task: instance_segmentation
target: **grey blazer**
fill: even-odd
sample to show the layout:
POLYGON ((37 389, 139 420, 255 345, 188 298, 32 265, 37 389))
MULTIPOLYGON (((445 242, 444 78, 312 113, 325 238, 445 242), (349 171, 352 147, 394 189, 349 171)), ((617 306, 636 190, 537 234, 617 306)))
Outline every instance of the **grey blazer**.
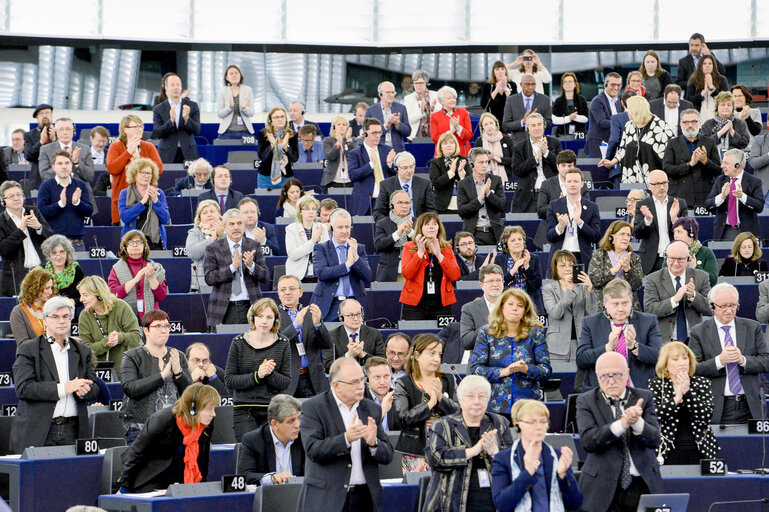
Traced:
MULTIPOLYGON (((230 105, 230 100, 232 97, 232 91, 230 86, 224 86, 218 91, 216 108, 218 117, 221 119, 218 131, 219 135, 225 133, 229 127, 232 121, 234 112, 230 105)), ((253 135, 254 131, 251 120, 255 113, 253 92, 250 86, 240 84, 239 101, 241 104, 248 99, 249 103, 245 108, 241 106, 240 111, 246 130, 253 135)))
POLYGON ((191 268, 190 292, 210 293, 212 287, 206 283, 203 267, 206 247, 212 243, 211 239, 206 237, 199 227, 193 227, 188 232, 185 246, 187 251, 187 255, 192 261, 191 268))
MULTIPOLYGON (((526 128, 520 124, 526 111, 524 107, 523 94, 518 93, 512 95, 507 98, 504 109, 504 115, 502 123, 502 130, 506 132, 512 139, 515 144, 526 139, 527 133, 526 128)), ((545 135, 552 125, 552 108, 550 100, 548 96, 536 92, 532 104, 532 110, 536 109, 537 112, 543 116, 545 124, 545 135)))
MULTIPOLYGON (((91 155, 90 146, 74 141, 70 144, 73 148, 78 147, 81 149, 77 165, 73 163, 72 170, 74 177, 85 182, 94 210, 91 216, 97 216, 98 210, 91 184, 95 177, 93 160, 91 155)), ((41 147, 39 157, 39 173, 43 182, 49 179, 54 178, 55 174, 52 168, 53 160, 56 152, 61 150, 60 142, 56 141, 41 147)))
POLYGON ((544 305, 548 316, 548 326, 546 339, 549 352, 560 355, 569 355, 571 343, 580 333, 584 317, 597 313, 597 304, 596 295, 592 292, 588 292, 584 285, 575 285, 574 290, 563 291, 558 281, 548 281, 542 288, 544 305), (571 337, 571 327, 573 319, 575 327, 575 338, 571 337))
MULTIPOLYGON (((671 298, 675 293, 675 286, 669 274, 669 269, 665 267, 660 270, 647 275, 644 280, 644 311, 657 316, 663 344, 673 339, 673 326, 676 321, 678 309, 671 304, 671 298)), ((706 272, 697 269, 687 268, 682 280, 682 287, 693 277, 696 291, 694 299, 690 300, 685 297, 682 301, 688 327, 688 333, 695 326, 703 321, 703 316, 712 316, 713 313, 708 304, 707 296, 710 291, 709 276, 706 272)))
POLYGON ((464 350, 473 350, 477 335, 481 328, 488 324, 489 312, 485 299, 481 296, 463 305, 461 309, 460 326, 460 340, 464 350))
POLYGON ((769 279, 759 284, 758 288, 759 296, 758 302, 756 306, 755 316, 757 321, 761 323, 767 323, 769 320, 769 279))
MULTIPOLYGON (((334 179, 341 161, 342 148, 336 146, 337 142, 337 138, 329 136, 323 139, 323 152, 326 160, 326 164, 321 181, 321 186, 325 186, 334 181, 334 179)), ((351 150, 358 146, 358 142, 355 138, 347 141, 343 151, 346 156, 351 150)), ((348 171, 349 169, 349 159, 348 161, 348 171)))
POLYGON ((769 131, 764 132, 754 137, 749 147, 749 156, 748 163, 753 170, 754 176, 761 179, 763 191, 769 190, 769 131))
MULTIPOLYGON (((301 281, 305 276, 307 269, 309 259, 314 250, 315 245, 311 240, 307 239, 304 229, 301 223, 295 222, 286 227, 285 234, 285 244, 287 256, 285 263, 286 275, 292 275, 296 277, 301 281)), ((323 232, 318 243, 323 243, 329 241, 329 234, 324 224, 316 222, 313 227, 322 226, 323 232)))
POLYGON ((38 337, 21 305, 16 305, 12 310, 9 317, 11 330, 17 345, 17 350, 23 343, 38 337))

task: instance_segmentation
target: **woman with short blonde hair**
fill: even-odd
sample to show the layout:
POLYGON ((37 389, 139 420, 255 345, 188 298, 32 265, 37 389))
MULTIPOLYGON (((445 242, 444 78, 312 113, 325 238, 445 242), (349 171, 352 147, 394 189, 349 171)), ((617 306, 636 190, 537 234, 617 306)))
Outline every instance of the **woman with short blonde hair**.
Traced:
POLYGON ((206 249, 210 244, 224 236, 224 226, 221 215, 219 202, 211 199, 207 199, 199 202, 194 216, 193 227, 189 229, 185 244, 187 255, 191 260, 191 269, 190 292, 210 293, 212 287, 205 282, 204 267, 204 262, 206 249))
POLYGON ((292 275, 302 282, 312 283, 317 282, 317 275, 314 268, 314 248, 319 243, 323 243, 329 240, 329 234, 326 226, 317 219, 320 203, 314 196, 306 194, 297 201, 297 212, 295 222, 287 226, 285 232, 285 243, 287 255, 286 266, 286 275, 292 275))
POLYGON ((731 92, 726 91, 722 91, 715 98, 714 116, 706 121, 702 125, 701 133, 708 136, 716 141, 722 155, 730 149, 736 149, 745 150, 750 142, 750 134, 746 122, 735 114, 735 99, 731 92))
POLYGON ((321 185, 327 193, 329 187, 345 188, 351 186, 351 181, 349 176, 348 157, 350 151, 359 145, 359 139, 352 137, 352 129, 346 117, 342 115, 336 115, 332 120, 329 136, 323 139, 323 151, 326 163, 321 180, 321 185))

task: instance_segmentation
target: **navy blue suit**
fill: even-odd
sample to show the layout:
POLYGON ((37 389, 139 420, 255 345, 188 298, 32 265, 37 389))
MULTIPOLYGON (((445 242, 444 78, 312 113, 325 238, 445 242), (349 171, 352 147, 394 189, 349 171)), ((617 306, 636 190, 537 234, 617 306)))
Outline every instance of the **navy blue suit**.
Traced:
POLYGON ((158 150, 162 162, 174 162, 178 146, 180 147, 185 160, 193 160, 198 158, 198 151, 194 136, 200 134, 201 130, 199 107, 197 103, 186 98, 181 98, 180 108, 186 105, 190 106, 189 118, 186 122, 181 114, 179 117, 179 126, 175 125, 170 118, 170 105, 168 101, 164 101, 153 108, 153 121, 154 127, 152 138, 159 139, 158 150))
MULTIPOLYGON (((577 234, 581 260, 587 267, 593 252, 593 244, 597 243, 602 235, 600 227, 600 216, 597 204, 582 197, 581 202, 582 212, 580 216, 583 222, 582 227, 577 228, 577 234)), ((562 248, 567 228, 560 235, 555 231, 558 223, 557 214, 568 214, 567 197, 562 197, 550 203, 547 212, 547 239, 550 243, 550 254, 549 261, 551 261, 554 253, 562 248)))
MULTIPOLYGON (((228 210, 237 208, 238 204, 244 197, 242 193, 231 188, 227 192, 225 200, 225 209, 221 213, 222 215, 228 210)), ((212 200, 218 204, 219 204, 219 199, 216 191, 212 188, 201 193, 198 197, 198 202, 205 200, 212 200)))
POLYGON ((349 275, 350 284, 355 297, 361 304, 365 304, 365 288, 371 285, 372 273, 363 244, 358 245, 358 258, 348 272, 345 262, 339 262, 338 254, 332 239, 324 243, 319 243, 314 246, 313 259, 318 281, 312 296, 311 302, 317 304, 321 310, 322 315, 325 319, 332 307, 341 276, 349 275))
MULTIPOLYGON (((401 152, 405 150, 405 139, 408 138, 411 132, 411 127, 408 120, 407 109, 403 104, 393 102, 390 109, 393 114, 400 114, 400 123, 397 127, 394 125, 389 126, 389 132, 391 135, 392 145, 396 152, 401 152)), ((365 113, 365 118, 375 118, 382 122, 382 129, 385 131, 384 125, 385 121, 383 114, 381 103, 376 103, 368 107, 365 113)), ((386 140, 386 133, 384 133, 381 140, 384 145, 386 140)))
MULTIPOLYGON (((600 92, 597 96, 592 99, 589 109, 589 129, 586 142, 586 154, 588 157, 601 158, 600 146, 602 140, 608 142, 609 138, 611 125, 610 119, 612 115, 608 98, 604 92, 600 92)), ((615 99, 617 112, 621 112, 623 109, 618 96, 615 99)))
MULTIPOLYGON (((662 344, 661 334, 658 328, 658 319, 656 315, 640 312, 632 311, 628 322, 635 328, 638 347, 638 356, 628 351, 628 363, 632 384, 635 388, 648 389, 648 379, 655 377, 655 367, 662 344)), ((599 387, 595 372, 595 364, 598 357, 606 352, 605 347, 612 328, 609 317, 603 312, 584 317, 577 347, 577 364, 578 368, 585 370, 584 391, 599 387)))
MULTIPOLYGON (((739 227, 741 231, 749 231, 759 236, 762 231, 758 219, 758 214, 764 210, 764 194, 761 180, 743 171, 741 180, 742 190, 747 196, 746 203, 738 202, 739 227)), ((716 218, 714 227, 713 240, 722 240, 728 218, 728 197, 717 209, 715 205, 715 198, 720 194, 723 187, 730 179, 723 174, 716 178, 712 189, 705 202, 705 206, 709 209, 716 209, 716 218)))
POLYGON ((256 227, 265 229, 266 241, 265 246, 270 247, 273 256, 283 255, 276 234, 275 228, 273 224, 267 223, 259 220, 256 227))
MULTIPOLYGON (((612 159, 614 156, 621 140, 625 125, 629 120, 628 112, 624 111, 611 116, 610 121, 610 132, 606 157, 608 159, 612 159)), ((617 175, 621 175, 621 171, 617 171, 617 175)), ((610 172, 611 174, 614 170, 613 168, 610 172)))
MULTIPOLYGON (((348 169, 349 177, 353 184, 353 191, 350 211, 351 215, 368 215, 373 208, 372 196, 375 184, 374 168, 370 161, 369 155, 363 143, 348 153, 348 169)), ((385 144, 381 143, 377 147, 384 180, 393 175, 391 168, 387 163, 387 157, 392 148, 385 144)))

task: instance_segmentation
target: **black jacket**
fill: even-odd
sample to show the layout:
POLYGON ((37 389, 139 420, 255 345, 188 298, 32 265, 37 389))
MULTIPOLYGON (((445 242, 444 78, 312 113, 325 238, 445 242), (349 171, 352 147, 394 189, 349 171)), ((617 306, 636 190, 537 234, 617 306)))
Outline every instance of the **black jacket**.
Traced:
MULTIPOLYGON (((237 208, 239 201, 244 197, 242 193, 231 188, 227 191, 227 196, 225 200, 225 209, 222 213, 222 215, 229 209, 237 208)), ((198 202, 205 200, 212 200, 219 204, 219 201, 215 191, 213 188, 201 193, 198 197, 198 202)))
MULTIPOLYGON (((427 179, 414 175, 411 182, 411 188, 412 206, 415 220, 424 212, 436 212, 436 204, 431 182, 427 179)), ((373 220, 377 222, 389 216, 390 206, 390 196, 397 190, 403 190, 397 175, 384 180, 380 183, 380 187, 373 213, 373 220)))
MULTIPOLYGON (((2 296, 13 296, 19 294, 21 282, 28 271, 24 266, 24 254, 23 243, 26 236, 14 223, 6 210, 0 214, 0 257, 2 257, 2 296)), ((41 224, 40 233, 28 227, 29 234, 41 263, 45 263, 46 259, 40 249, 42 242, 54 233, 39 210, 33 207, 24 206, 24 211, 27 215, 31 210, 41 224)))
MULTIPOLYGON (((301 328, 302 340, 308 364, 309 377, 315 393, 319 394, 329 389, 328 381, 325 375, 322 360, 322 349, 330 349, 332 345, 331 339, 326 327, 323 323, 316 329, 313 324, 312 316, 308 311, 305 315, 301 328)), ((284 393, 291 395, 295 393, 299 380, 299 373, 301 366, 301 357, 298 352, 299 334, 295 328, 287 310, 281 304, 279 308, 281 325, 280 331, 289 341, 291 353, 291 382, 284 393)))
MULTIPOLYGON (((503 120, 506 101, 509 96, 505 94, 497 94, 492 100, 491 93, 496 86, 488 82, 483 83, 482 90, 481 105, 485 111, 492 113, 501 125, 502 120, 503 120)), ((511 95, 515 94, 519 91, 516 83, 512 81, 507 81, 511 91, 511 95)))
MULTIPOLYGON (((262 478, 265 474, 278 472, 276 462, 276 452, 269 424, 265 424, 243 436, 240 454, 237 464, 237 473, 245 475, 247 483, 259 485, 262 478)), ((293 476, 304 476, 305 453, 300 435, 291 445, 290 450, 291 467, 293 476)))
POLYGON ((503 215, 508 206, 500 177, 493 175, 487 175, 491 180, 491 189, 482 206, 479 200, 472 172, 457 184, 457 202, 458 212, 463 221, 463 230, 474 234, 478 221, 479 210, 485 205, 495 238, 499 239, 503 230, 503 215))
POLYGON ((455 185, 462 179, 459 174, 459 171, 464 168, 465 176, 472 174, 472 169, 464 156, 459 155, 453 158, 458 159, 457 170, 453 178, 449 178, 448 173, 448 168, 443 157, 436 157, 429 161, 429 176, 432 183, 435 199, 436 208, 438 212, 442 213, 447 211, 454 192, 455 185))
MULTIPOLYGON (((258 169, 258 174, 270 177, 272 161, 273 150, 263 128, 258 134, 257 139, 260 161, 258 169)), ((284 178, 293 177, 292 163, 298 161, 298 136, 295 132, 289 139, 289 145, 288 150, 283 153, 289 159, 285 169, 284 178)))
MULTIPOLYGON (((681 87, 683 91, 687 90, 688 80, 694 72, 696 67, 692 55, 688 52, 687 55, 680 59, 678 65, 677 78, 676 83, 681 87)), ((723 76, 726 72, 724 65, 715 58, 719 74, 723 76)))
POLYGON ((396 445, 395 449, 402 452, 413 455, 423 456, 426 444, 426 422, 434 412, 444 417, 460 411, 459 404, 455 400, 455 383, 452 376, 443 374, 441 378, 444 392, 443 398, 437 402, 433 410, 428 408, 429 393, 423 392, 415 383, 411 375, 406 375, 396 380, 393 408, 397 411, 401 425, 401 433, 396 445))
MULTIPOLYGON (((519 183, 518 189, 513 196, 511 210, 515 212, 535 212, 537 206, 534 202, 535 185, 537 177, 537 164, 534 155, 530 139, 528 135, 524 140, 515 145, 513 152, 513 172, 518 177, 519 183)), ((543 172, 546 179, 558 175, 556 161, 557 155, 561 150, 561 142, 555 137, 547 136, 548 155, 542 159, 543 172)))
POLYGON ((700 134, 697 143, 697 147, 705 147, 707 154, 707 162, 703 164, 699 162, 690 167, 691 152, 688 145, 688 140, 682 133, 675 138, 670 140, 665 151, 663 162, 663 167, 669 178, 669 195, 679 197, 685 200, 688 206, 693 207, 704 206, 707 197, 711 190, 716 178, 722 174, 720 166, 721 162, 719 150, 714 139, 700 134))
POLYGON ((395 246, 396 241, 394 240, 392 235, 397 231, 397 226, 388 216, 376 222, 374 242, 375 251, 381 256, 377 266, 376 281, 381 282, 387 281, 392 282, 397 281, 398 271, 398 267, 401 257, 401 248, 395 246))
MULTIPOLYGON (((658 256, 658 248, 660 237, 660 231, 666 228, 670 240, 674 240, 670 210, 676 197, 672 195, 667 195, 667 209, 668 211, 666 225, 664 228, 658 224, 657 214, 653 195, 636 203, 636 213, 634 221, 633 235, 641 241, 639 251, 644 274, 650 274, 658 256), (639 211, 642 206, 647 206, 652 214, 653 218, 651 225, 647 226, 645 222, 645 218, 639 211)), ((677 217, 684 217, 688 215, 687 202, 681 198, 678 198, 680 209, 677 217)))
MULTIPOLYGON (((145 492, 165 488, 174 483, 184 483, 183 436, 177 425, 172 406, 158 411, 151 416, 135 441, 122 455, 123 473, 119 481, 120 486, 134 492, 145 492)), ((198 465, 203 481, 207 480, 211 439, 214 426, 214 421, 201 432, 198 442, 199 446, 198 465)))
MULTIPOLYGON (((514 144, 511 138, 507 135, 504 135, 500 141, 502 152, 501 164, 505 169, 508 181, 512 181, 513 177, 512 163, 513 161, 513 152, 514 144)), ((480 135, 475 141, 474 147, 479 148, 483 148, 483 139, 480 135)))
MULTIPOLYGON (((570 115, 574 112, 573 108, 576 107, 576 111, 578 115, 588 117, 589 113, 587 101, 584 96, 575 92, 574 99, 574 105, 571 111, 568 107, 567 100, 563 94, 554 100, 552 116, 565 117, 570 115)), ((555 136, 563 135, 568 133, 570 124, 575 126, 575 132, 585 133, 585 123, 581 123, 574 121, 569 124, 557 125, 555 136)))

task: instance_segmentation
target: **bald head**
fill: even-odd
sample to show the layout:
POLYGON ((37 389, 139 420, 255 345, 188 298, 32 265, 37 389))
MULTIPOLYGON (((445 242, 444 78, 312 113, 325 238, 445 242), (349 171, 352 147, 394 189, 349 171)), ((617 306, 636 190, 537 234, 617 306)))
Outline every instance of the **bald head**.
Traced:
POLYGON ((660 201, 662 201, 667 197, 668 191, 668 176, 663 170, 652 170, 647 177, 647 186, 654 197, 660 201))
POLYGON ((616 352, 607 352, 599 356, 596 362, 596 373, 599 375, 608 368, 619 368, 620 370, 628 368, 627 362, 623 356, 616 352))
POLYGON ((627 362, 623 356, 616 352, 606 352, 596 360, 595 371, 598 382, 601 389, 607 396, 616 397, 622 397, 626 391, 628 376, 628 369, 627 362))

